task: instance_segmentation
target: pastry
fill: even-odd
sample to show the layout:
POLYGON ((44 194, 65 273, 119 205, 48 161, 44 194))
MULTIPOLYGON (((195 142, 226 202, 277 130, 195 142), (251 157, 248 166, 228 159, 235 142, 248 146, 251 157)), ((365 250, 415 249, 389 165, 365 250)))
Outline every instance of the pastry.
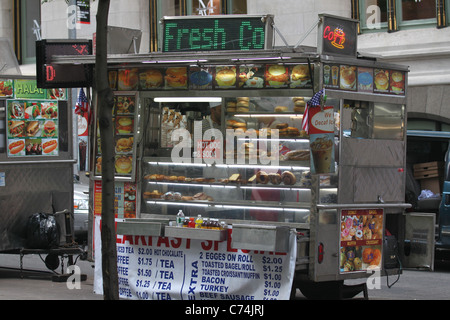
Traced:
POLYGON ((271 183, 275 185, 279 185, 281 183, 282 179, 281 180, 281 175, 277 173, 269 173, 269 179, 271 183))
POLYGON ((292 172, 288 171, 284 171, 281 176, 281 178, 284 184, 287 185, 294 185, 296 182, 296 178, 294 174, 292 172))
POLYGON ((269 181, 269 177, 267 173, 263 171, 259 171, 256 175, 256 181, 261 184, 267 184, 269 181))
POLYGON ((288 124, 286 123, 278 123, 280 124, 276 124, 276 129, 283 129, 288 128, 288 124))
POLYGON ((276 112, 286 112, 288 111, 288 107, 286 106, 276 106, 274 110, 276 112))

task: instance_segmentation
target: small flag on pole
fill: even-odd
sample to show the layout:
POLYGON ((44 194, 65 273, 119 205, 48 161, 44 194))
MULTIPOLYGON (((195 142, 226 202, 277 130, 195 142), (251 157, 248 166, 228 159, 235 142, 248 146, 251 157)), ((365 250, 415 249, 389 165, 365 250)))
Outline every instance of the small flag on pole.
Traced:
POLYGON ((91 121, 89 121, 90 116, 89 111, 89 103, 82 87, 79 92, 79 93, 75 108, 75 113, 81 116, 84 116, 85 113, 88 113, 88 123, 91 121))
POLYGON ((303 130, 307 133, 309 133, 309 108, 312 107, 320 106, 322 101, 322 97, 325 93, 324 89, 323 89, 319 91, 307 102, 302 121, 302 130, 303 130))

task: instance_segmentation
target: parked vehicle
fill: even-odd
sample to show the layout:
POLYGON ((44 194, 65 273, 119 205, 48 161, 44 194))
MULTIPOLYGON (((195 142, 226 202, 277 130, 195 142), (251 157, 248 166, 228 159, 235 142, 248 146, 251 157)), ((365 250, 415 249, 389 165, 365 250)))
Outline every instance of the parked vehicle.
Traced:
POLYGON ((87 241, 88 231, 89 200, 89 185, 81 183, 78 177, 75 177, 74 182, 74 230, 75 240, 80 244, 87 241))

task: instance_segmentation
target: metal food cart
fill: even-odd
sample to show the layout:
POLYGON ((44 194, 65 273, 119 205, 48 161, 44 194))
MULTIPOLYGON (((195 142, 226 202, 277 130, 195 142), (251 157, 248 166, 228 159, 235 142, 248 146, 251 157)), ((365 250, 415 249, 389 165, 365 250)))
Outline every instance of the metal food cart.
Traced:
MULTIPOLYGON (((119 286, 121 296, 134 299, 287 299, 299 287, 306 296, 350 297, 366 288, 364 284, 351 289, 343 285, 343 280, 401 273, 402 246, 405 236, 403 211, 410 206, 404 202, 405 174, 407 67, 389 64, 360 56, 356 52, 356 21, 327 15, 320 15, 318 48, 298 47, 274 48, 266 43, 264 48, 241 49, 249 44, 242 40, 240 50, 223 51, 219 46, 205 47, 193 45, 208 33, 230 24, 230 17, 206 17, 197 29, 190 29, 190 18, 165 18, 166 30, 162 52, 139 55, 112 55, 108 57, 110 86, 115 90, 116 167, 117 231, 119 286), (182 48, 185 34, 191 34, 190 48, 182 48), (172 35, 170 30, 185 30, 172 35), (177 40, 174 50, 170 40, 177 40)), ((95 253, 99 251, 100 190, 101 149, 97 135, 92 136, 95 151, 92 160, 95 253)), ((241 30, 252 30, 255 44, 264 38, 263 29, 246 22, 235 22, 241 30)), ((56 63, 94 63, 90 57, 56 57, 56 63)), ((260 21, 270 22, 270 15, 260 21)))
POLYGON ((72 112, 67 104, 67 89, 44 89, 37 87, 36 77, 12 75, 3 75, 0 80, 1 93, 0 98, 0 230, 1 237, 0 251, 4 253, 16 253, 21 255, 21 269, 23 254, 47 254, 45 261, 47 266, 53 270, 59 266, 58 257, 81 254, 82 250, 72 246, 73 215, 73 165, 77 161, 73 159, 72 140, 72 112), (33 214, 43 214, 34 219, 33 214), (51 216, 56 218, 47 220, 46 216, 51 216), (40 226, 38 230, 32 228, 40 226))

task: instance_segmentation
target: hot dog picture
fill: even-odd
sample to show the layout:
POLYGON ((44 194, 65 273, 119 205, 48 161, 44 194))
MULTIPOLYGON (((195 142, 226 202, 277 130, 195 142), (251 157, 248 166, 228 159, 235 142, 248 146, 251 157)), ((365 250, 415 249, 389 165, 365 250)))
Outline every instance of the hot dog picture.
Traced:
POLYGON ((24 140, 17 140, 10 142, 8 147, 9 151, 9 154, 13 155, 17 154, 23 150, 25 146, 24 140))
POLYGON ((54 140, 49 140, 45 142, 42 143, 42 147, 44 155, 45 154, 49 154, 56 150, 58 144, 57 140, 53 139, 54 140))

